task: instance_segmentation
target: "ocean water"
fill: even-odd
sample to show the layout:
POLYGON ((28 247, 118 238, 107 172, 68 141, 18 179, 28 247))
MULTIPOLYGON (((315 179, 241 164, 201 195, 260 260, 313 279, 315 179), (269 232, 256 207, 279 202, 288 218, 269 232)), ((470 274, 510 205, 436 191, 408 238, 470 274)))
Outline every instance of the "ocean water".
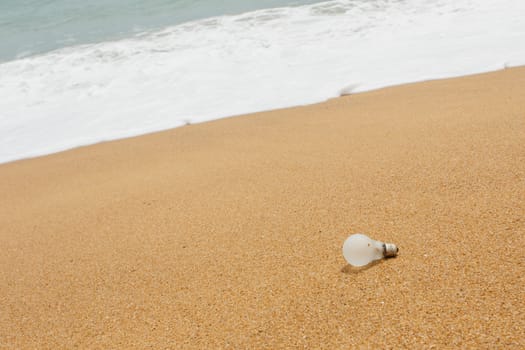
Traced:
POLYGON ((143 32, 156 30, 194 20, 216 16, 238 14, 259 9, 283 6, 295 6, 319 2, 315 0, 260 0, 254 1, 236 0, 128 0, 3 0, 0 3, 0 62, 42 53, 67 46, 121 39, 143 32))
POLYGON ((318 102, 346 92, 358 92, 397 84, 476 73, 525 64, 525 0, 336 0, 332 1, 240 0, 219 1, 207 0, 91 0, 2 0, 0 4, 0 163, 45 154, 102 141, 125 137, 238 114, 318 102))

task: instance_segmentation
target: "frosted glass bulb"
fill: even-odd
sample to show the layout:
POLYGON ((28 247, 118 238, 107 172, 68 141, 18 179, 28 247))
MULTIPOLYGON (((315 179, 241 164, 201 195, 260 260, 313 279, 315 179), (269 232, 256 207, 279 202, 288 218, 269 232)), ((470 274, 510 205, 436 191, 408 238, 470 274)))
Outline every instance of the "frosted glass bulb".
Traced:
POLYGON ((397 255, 398 249, 394 244, 381 242, 374 240, 363 234, 358 233, 352 235, 347 238, 343 245, 343 253, 344 257, 349 264, 357 267, 364 266, 373 261, 387 257, 392 257, 397 255))

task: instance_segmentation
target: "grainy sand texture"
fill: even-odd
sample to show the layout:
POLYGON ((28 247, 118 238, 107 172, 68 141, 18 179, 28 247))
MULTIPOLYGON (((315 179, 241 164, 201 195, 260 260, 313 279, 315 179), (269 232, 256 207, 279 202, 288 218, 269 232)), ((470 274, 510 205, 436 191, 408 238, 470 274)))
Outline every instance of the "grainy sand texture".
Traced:
POLYGON ((109 142, 42 157, 0 165, 0 348, 5 349, 298 349, 525 349, 525 68, 514 68, 488 74, 413 84, 343 97, 315 105, 235 117, 124 140, 109 142), (400 255, 360 270, 348 268, 340 249, 348 234, 359 232, 399 245, 400 255))

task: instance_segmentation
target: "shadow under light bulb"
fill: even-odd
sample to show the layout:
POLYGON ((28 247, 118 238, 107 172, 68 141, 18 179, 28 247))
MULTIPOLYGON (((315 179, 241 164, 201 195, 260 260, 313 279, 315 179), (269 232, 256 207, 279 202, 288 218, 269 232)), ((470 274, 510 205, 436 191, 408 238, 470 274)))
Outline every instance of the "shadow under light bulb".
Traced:
POLYGON ((388 257, 392 257, 396 256, 399 250, 395 244, 381 242, 374 240, 363 234, 358 233, 350 236, 346 239, 343 245, 343 254, 346 261, 351 265, 358 267, 365 266, 373 261, 388 257))

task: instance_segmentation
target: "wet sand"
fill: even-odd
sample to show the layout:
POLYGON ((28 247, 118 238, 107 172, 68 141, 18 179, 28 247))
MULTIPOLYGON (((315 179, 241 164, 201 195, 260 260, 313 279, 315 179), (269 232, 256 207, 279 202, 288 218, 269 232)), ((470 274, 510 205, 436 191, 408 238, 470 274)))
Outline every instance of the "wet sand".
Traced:
POLYGON ((525 68, 515 68, 487 74, 406 85, 343 97, 319 104, 219 120, 139 137, 93 145, 48 156, 0 165, 0 345, 2 349, 142 348, 235 349, 369 349, 398 348, 423 349, 525 349, 525 143, 525 68), (346 237, 357 231, 399 245, 399 256, 360 270, 348 268, 340 250, 346 237))

